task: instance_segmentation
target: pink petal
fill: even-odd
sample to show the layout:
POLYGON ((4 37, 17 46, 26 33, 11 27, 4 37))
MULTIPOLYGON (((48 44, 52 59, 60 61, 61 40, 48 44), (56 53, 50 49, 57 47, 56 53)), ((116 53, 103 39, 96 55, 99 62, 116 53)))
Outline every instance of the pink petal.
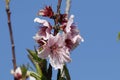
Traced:
POLYGON ((73 43, 79 42, 78 43, 81 41, 83 42, 85 40, 79 35, 77 35, 72 39, 73 43))
POLYGON ((45 48, 44 47, 42 51, 38 51, 38 56, 43 59, 45 59, 49 56, 50 52, 50 49, 46 47, 45 48))
POLYGON ((70 62, 71 60, 68 52, 67 54, 66 51, 67 53, 66 48, 62 47, 60 48, 61 47, 57 48, 57 50, 53 51, 54 52, 50 54, 50 57, 49 55, 51 65, 56 69, 62 69, 63 65, 67 62, 70 62))

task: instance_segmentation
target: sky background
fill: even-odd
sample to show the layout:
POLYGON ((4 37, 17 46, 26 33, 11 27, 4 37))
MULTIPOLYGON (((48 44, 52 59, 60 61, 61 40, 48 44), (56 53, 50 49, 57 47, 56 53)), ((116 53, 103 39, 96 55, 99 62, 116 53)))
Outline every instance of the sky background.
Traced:
MULTIPOLYGON (((85 41, 78 46, 71 54, 72 62, 68 64, 69 69, 71 77, 72 80, 120 80, 120 41, 116 40, 118 33, 120 30, 120 0, 72 0, 71 8, 70 13, 75 15, 75 19, 74 20, 76 24, 77 24, 81 34, 85 41)), ((24 64, 30 63, 30 62, 27 57, 28 52, 27 54, 26 48, 33 49, 36 44, 32 37, 34 36, 38 29, 38 27, 37 29, 38 24, 33 22, 34 18, 37 17, 36 15, 38 11, 39 10, 43 8, 47 5, 51 5, 53 8, 55 12, 56 10, 57 0, 11 0, 10 8, 12 13, 11 16, 15 45, 17 61, 17 66, 24 64)), ((13 80, 13 76, 10 74, 10 70, 13 68, 11 58, 12 60, 11 51, 11 46, 8 29, 7 20, 5 9, 5 0, 0 0, 0 80, 13 80)), ((65 0, 63 0, 62 5, 62 9, 61 7, 62 12, 64 12, 65 6, 65 0)), ((53 72, 55 73, 53 78, 55 77, 56 71, 53 72)), ((52 79, 55 80, 57 79, 52 79)))

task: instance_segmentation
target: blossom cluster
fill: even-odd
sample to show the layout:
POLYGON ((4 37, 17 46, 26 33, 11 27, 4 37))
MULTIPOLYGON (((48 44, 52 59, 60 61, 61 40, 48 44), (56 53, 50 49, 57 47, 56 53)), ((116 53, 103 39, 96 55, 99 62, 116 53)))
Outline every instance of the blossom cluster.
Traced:
POLYGON ((62 69, 65 64, 66 63, 71 61, 70 54, 71 51, 76 48, 79 44, 79 43, 84 41, 82 37, 80 36, 80 32, 77 28, 77 27, 74 23, 74 15, 71 15, 68 20, 67 18, 68 14, 58 14, 60 15, 55 14, 50 6, 46 6, 46 7, 38 12, 38 15, 45 17, 48 17, 52 19, 57 20, 57 24, 56 22, 55 25, 51 25, 49 21, 39 18, 38 17, 34 19, 34 22, 36 22, 40 24, 40 26, 39 30, 35 35, 34 37, 33 37, 36 42, 37 42, 39 46, 37 50, 38 54, 39 57, 43 59, 49 59, 49 61, 52 67, 54 67, 56 69, 62 69), (58 19, 55 18, 57 17, 58 19))

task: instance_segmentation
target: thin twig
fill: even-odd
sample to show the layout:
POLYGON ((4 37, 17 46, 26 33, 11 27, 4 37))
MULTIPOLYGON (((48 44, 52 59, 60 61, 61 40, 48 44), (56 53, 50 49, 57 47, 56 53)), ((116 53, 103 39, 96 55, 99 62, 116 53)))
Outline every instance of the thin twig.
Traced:
POLYGON ((67 15, 67 19, 68 17, 68 15, 70 11, 71 4, 71 0, 66 0, 66 7, 65 12, 67 15))
POLYGON ((58 0, 57 8, 57 12, 56 17, 54 20, 55 24, 54 34, 55 36, 58 32, 58 25, 57 27, 60 17, 60 9, 62 0, 58 0))
POLYGON ((60 9, 62 0, 58 0, 57 8, 57 12, 55 20, 54 18, 55 25, 58 24, 58 21, 60 17, 60 9))
POLYGON ((12 54, 12 59, 14 71, 15 71, 15 70, 17 67, 16 62, 15 49, 14 41, 12 29, 11 20, 11 14, 9 6, 9 2, 6 1, 6 10, 8 21, 8 25, 10 37, 11 44, 12 54))
POLYGON ((58 0, 57 11, 58 14, 60 14, 60 9, 62 0, 58 0))

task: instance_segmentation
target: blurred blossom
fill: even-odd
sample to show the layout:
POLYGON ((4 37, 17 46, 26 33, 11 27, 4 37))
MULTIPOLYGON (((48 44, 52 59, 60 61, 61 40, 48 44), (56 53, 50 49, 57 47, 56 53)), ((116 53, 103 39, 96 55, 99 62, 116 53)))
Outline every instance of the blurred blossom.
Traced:
POLYGON ((17 80, 22 80, 22 72, 20 67, 19 67, 14 71, 15 70, 11 70, 11 75, 12 73, 17 80))
MULTIPOLYGON (((18 67, 15 71, 11 70, 11 74, 13 74, 16 79, 17 80, 23 80, 22 77, 22 71, 20 67, 18 67)), ((30 76, 30 74, 28 70, 26 76, 27 78, 28 76, 29 80, 36 80, 34 77, 30 76)))

